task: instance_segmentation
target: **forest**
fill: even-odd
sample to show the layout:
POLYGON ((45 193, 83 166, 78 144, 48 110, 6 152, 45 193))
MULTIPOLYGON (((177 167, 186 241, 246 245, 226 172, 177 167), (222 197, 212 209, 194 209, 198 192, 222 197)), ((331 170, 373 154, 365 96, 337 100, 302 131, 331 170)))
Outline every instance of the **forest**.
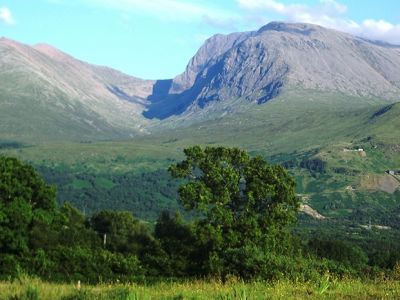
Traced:
POLYGON ((167 171, 176 179, 178 203, 189 213, 183 216, 180 212, 161 211, 154 223, 136 218, 128 211, 102 210, 87 216, 69 203, 56 204, 56 188, 46 183, 33 167, 11 157, 0 156, 0 275, 2 280, 11 280, 25 276, 35 276, 47 281, 63 283, 80 281, 89 284, 109 282, 159 282, 165 280, 216 278, 224 282, 233 277, 248 282, 256 280, 276 281, 283 280, 306 282, 319 280, 328 274, 340 278, 400 278, 400 249, 397 241, 369 243, 369 248, 329 235, 329 229, 325 236, 304 235, 304 231, 297 229, 299 200, 295 193, 295 182, 284 167, 270 164, 259 156, 252 157, 246 152, 237 148, 193 146, 184 150, 186 159, 171 165, 167 171))

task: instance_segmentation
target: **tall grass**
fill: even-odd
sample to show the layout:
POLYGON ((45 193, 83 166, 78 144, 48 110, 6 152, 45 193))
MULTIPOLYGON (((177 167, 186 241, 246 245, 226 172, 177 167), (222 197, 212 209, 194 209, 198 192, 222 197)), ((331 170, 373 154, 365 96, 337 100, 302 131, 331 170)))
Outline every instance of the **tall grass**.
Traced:
POLYGON ((238 281, 223 283, 219 281, 210 281, 162 282, 150 285, 138 284, 102 284, 94 286, 84 285, 79 289, 73 284, 62 284, 48 283, 37 279, 27 278, 11 282, 0 282, 0 299, 11 300, 111 300, 167 299, 233 299, 237 300, 258 299, 400 299, 400 281, 389 280, 365 281, 350 279, 337 280, 325 275, 319 282, 292 282, 283 280, 272 283, 262 282, 245 283, 238 281))

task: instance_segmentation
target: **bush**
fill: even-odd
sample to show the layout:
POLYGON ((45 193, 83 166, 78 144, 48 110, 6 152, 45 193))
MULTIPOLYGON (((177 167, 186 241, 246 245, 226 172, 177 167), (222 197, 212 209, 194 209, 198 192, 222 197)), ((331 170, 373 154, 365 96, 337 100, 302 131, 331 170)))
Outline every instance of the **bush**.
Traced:
POLYGON ((18 278, 18 277, 21 272, 20 259, 13 255, 5 254, 1 254, 0 257, 0 278, 4 280, 5 279, 11 279, 18 278))

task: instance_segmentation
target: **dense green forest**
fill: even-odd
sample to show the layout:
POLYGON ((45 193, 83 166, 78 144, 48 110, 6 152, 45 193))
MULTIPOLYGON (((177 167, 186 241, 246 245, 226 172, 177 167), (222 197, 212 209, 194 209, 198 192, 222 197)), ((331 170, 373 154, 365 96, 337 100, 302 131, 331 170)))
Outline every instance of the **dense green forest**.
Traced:
MULTIPOLYGON (((400 257, 400 243, 388 234, 382 234, 371 229, 365 234, 349 236, 345 225, 329 221, 319 225, 307 217, 299 216, 305 226, 297 226, 299 200, 295 193, 295 181, 283 167, 269 164, 259 156, 252 157, 245 152, 236 148, 212 147, 203 148, 197 146, 185 149, 185 159, 170 166, 163 175, 175 178, 174 183, 165 183, 169 188, 167 197, 175 195, 190 217, 183 217, 179 212, 161 211, 154 223, 137 219, 130 212, 122 211, 100 210, 93 214, 84 214, 69 203, 57 205, 55 188, 44 181, 32 167, 10 157, 0 157, 0 274, 3 279, 16 278, 22 274, 35 275, 47 280, 68 282, 78 280, 91 283, 115 281, 144 281, 166 278, 201 278, 210 276, 226 280, 232 276, 248 280, 253 279, 274 280, 283 278, 298 281, 317 280, 328 272, 339 277, 351 276, 355 277, 398 276, 400 257), (340 231, 332 232, 331 228, 343 228, 343 237, 340 231), (314 228, 320 226, 317 234, 314 228)), ((124 178, 126 184, 137 185, 147 181, 149 189, 158 182, 149 177, 137 182, 136 176, 124 178)), ((85 177, 85 182, 98 179, 85 177)), ((309 163, 313 167, 319 167, 319 163, 309 163)))
POLYGON ((49 183, 58 186, 58 203, 63 203, 68 202, 81 209, 84 214, 91 214, 106 209, 123 210, 132 212, 141 219, 155 221, 162 211, 167 210, 174 212, 182 209, 177 202, 177 189, 179 185, 179 181, 174 181, 166 170, 159 170, 139 173, 133 172, 127 172, 122 174, 116 173, 109 173, 97 174, 89 172, 78 172, 64 167, 60 169, 46 166, 38 166, 37 170, 49 183))

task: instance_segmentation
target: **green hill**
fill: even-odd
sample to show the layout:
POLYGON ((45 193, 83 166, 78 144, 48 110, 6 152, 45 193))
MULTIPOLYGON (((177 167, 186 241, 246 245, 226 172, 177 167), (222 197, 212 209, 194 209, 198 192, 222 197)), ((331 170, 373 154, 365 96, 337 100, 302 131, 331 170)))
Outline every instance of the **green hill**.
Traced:
POLYGON ((384 113, 378 114, 388 106, 376 98, 363 101, 340 94, 330 94, 305 90, 287 92, 265 105, 242 105, 242 111, 222 116, 216 116, 210 121, 190 125, 185 127, 165 129, 161 133, 118 142, 60 143, 28 144, 24 147, 12 148, 4 146, 2 152, 20 157, 38 166, 47 179, 59 186, 59 201, 70 201, 88 213, 103 208, 129 209, 141 217, 154 219, 159 211, 166 208, 173 210, 177 209, 175 194, 176 185, 171 182, 165 170, 173 162, 182 158, 182 149, 195 144, 237 146, 248 150, 253 154, 260 154, 272 162, 285 165, 297 179, 297 190, 309 205, 325 216, 353 220, 364 226, 371 218, 378 225, 393 226, 397 209, 400 209, 399 192, 393 180, 384 174, 386 170, 400 168, 398 150, 400 139, 396 129, 400 125, 397 112, 400 105, 396 104, 384 113), (365 152, 352 151, 360 148, 365 152))

